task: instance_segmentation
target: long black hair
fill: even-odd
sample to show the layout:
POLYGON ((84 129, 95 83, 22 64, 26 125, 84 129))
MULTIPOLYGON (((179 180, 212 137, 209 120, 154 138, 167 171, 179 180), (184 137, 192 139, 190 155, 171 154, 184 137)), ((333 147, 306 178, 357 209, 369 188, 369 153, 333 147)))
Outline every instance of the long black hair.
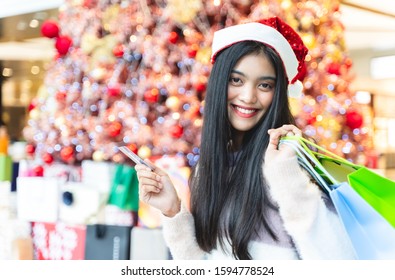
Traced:
POLYGON ((226 242, 230 242, 233 256, 237 259, 252 259, 248 249, 248 244, 262 227, 276 240, 276 235, 267 222, 267 207, 275 207, 268 198, 268 192, 262 169, 265 152, 269 142, 268 129, 279 127, 284 124, 294 124, 295 122, 290 110, 287 94, 288 81, 283 63, 277 53, 271 48, 261 43, 250 41, 245 41, 230 46, 219 53, 213 66, 208 83, 205 99, 204 116, 199 161, 191 177, 191 212, 194 217, 197 242, 202 249, 207 252, 217 248, 217 241, 223 249, 226 242), (238 61, 248 54, 266 55, 276 71, 275 92, 269 109, 253 129, 245 133, 236 161, 230 161, 229 143, 231 143, 233 130, 228 117, 227 102, 228 84, 231 73, 238 61))

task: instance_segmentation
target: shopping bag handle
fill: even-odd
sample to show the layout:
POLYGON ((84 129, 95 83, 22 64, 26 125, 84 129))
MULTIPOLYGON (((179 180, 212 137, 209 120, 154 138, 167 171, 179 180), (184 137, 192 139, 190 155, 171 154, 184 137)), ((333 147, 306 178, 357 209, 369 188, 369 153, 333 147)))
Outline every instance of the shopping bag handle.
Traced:
POLYGON ((362 167, 363 166, 359 165, 353 163, 322 147, 318 145, 313 142, 306 139, 300 136, 286 136, 281 139, 283 139, 296 140, 297 141, 302 145, 304 149, 307 149, 307 151, 315 156, 331 157, 337 161, 339 162, 355 168, 358 169, 362 167), (314 147, 318 150, 322 151, 324 153, 320 153, 313 151, 307 147, 307 144, 314 147))
POLYGON ((296 152, 298 156, 303 162, 310 171, 314 173, 318 175, 314 178, 319 181, 320 185, 324 187, 328 194, 331 190, 331 189, 328 185, 328 184, 322 177, 315 169, 307 159, 310 159, 326 176, 331 182, 333 184, 337 184, 337 182, 325 169, 314 155, 310 153, 303 147, 299 141, 282 139, 279 143, 285 144, 291 147, 296 152))
POLYGON ((299 136, 286 136, 281 138, 281 142, 288 141, 299 144, 300 148, 301 151, 309 158, 320 171, 325 174, 328 179, 333 184, 339 184, 339 182, 330 174, 327 171, 323 166, 316 156, 306 144, 302 139, 307 140, 299 136))

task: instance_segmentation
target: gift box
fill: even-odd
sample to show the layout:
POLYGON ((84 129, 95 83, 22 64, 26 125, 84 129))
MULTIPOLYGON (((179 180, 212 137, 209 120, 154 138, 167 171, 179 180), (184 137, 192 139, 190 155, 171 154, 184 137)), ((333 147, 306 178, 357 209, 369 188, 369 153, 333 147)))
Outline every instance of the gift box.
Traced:
POLYGON ((107 196, 99 191, 98 189, 86 186, 82 183, 74 182, 66 182, 60 187, 61 191, 61 197, 59 207, 59 220, 68 223, 82 224, 95 223, 101 210, 101 209, 105 207, 107 200, 107 196))
POLYGON ((56 222, 58 219, 59 195, 59 189, 60 183, 57 178, 35 177, 17 177, 17 190, 16 194, 17 202, 17 217, 21 220, 41 222, 56 222))
POLYGON ((113 179, 114 173, 115 164, 110 162, 101 162, 89 160, 85 160, 81 162, 82 174, 82 183, 87 186, 95 187, 101 192, 105 193, 109 193, 113 179))
POLYGON ((70 225, 62 222, 52 223, 32 222, 32 235, 33 243, 34 259, 39 260, 83 260, 85 252, 86 226, 84 225, 70 225))

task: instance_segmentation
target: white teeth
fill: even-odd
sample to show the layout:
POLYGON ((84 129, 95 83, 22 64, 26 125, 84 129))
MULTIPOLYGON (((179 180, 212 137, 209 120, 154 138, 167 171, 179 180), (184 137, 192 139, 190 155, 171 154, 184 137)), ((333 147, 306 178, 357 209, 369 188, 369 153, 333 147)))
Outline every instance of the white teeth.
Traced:
POLYGON ((256 110, 251 109, 247 109, 236 106, 234 107, 240 112, 244 114, 250 114, 255 112, 256 110))

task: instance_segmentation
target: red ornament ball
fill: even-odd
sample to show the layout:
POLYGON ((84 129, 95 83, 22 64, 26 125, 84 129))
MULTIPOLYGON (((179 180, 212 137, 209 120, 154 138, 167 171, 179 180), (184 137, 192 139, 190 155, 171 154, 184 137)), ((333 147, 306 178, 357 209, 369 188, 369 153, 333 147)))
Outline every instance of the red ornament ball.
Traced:
POLYGON ((347 111, 345 116, 346 118, 346 124, 350 129, 354 129, 361 128, 361 127, 363 123, 363 117, 360 113, 355 110, 349 110, 351 111, 347 111))
POLYGON ((66 162, 68 162, 73 159, 74 151, 73 147, 69 146, 65 146, 67 147, 63 147, 60 152, 61 159, 66 162))
POLYGON ((168 39, 170 43, 174 44, 177 43, 177 42, 179 38, 179 36, 177 32, 173 31, 174 32, 171 32, 168 39))
POLYGON ((66 36, 61 36, 56 39, 55 47, 60 55, 64 55, 68 53, 69 49, 70 48, 72 44, 72 40, 70 37, 66 36))
POLYGON ((58 23, 52 20, 48 20, 44 22, 41 27, 41 34, 46 37, 50 38, 54 38, 59 36, 59 30, 58 23))
POLYGON ((118 58, 121 58, 124 54, 124 46, 121 44, 117 45, 113 48, 113 50, 112 51, 114 56, 118 58))
POLYGON ((37 177, 43 177, 44 175, 44 170, 43 166, 39 165, 38 165, 34 167, 32 171, 33 171, 33 175, 37 177))
POLYGON ((200 82, 196 84, 195 83, 195 88, 197 92, 204 92, 206 89, 206 84, 201 82, 200 82))
POLYGON ((108 96, 112 97, 116 97, 120 95, 121 91, 120 85, 118 84, 114 84, 107 87, 109 88, 107 90, 108 96))
POLYGON ((127 147, 133 152, 137 154, 138 152, 138 148, 136 144, 132 143, 133 144, 128 144, 127 147))
POLYGON ((115 137, 119 135, 120 135, 121 131, 123 126, 122 123, 118 122, 119 121, 115 121, 111 123, 108 128, 108 135, 111 137, 115 137))
POLYGON ((188 47, 187 52, 188 56, 191 58, 192 58, 196 57, 197 51, 198 53, 199 46, 196 44, 192 44, 192 45, 188 47))
POLYGON ((341 74, 340 69, 341 69, 341 65, 339 63, 335 63, 333 62, 328 64, 326 69, 329 74, 339 75, 338 76, 341 74))
POLYGON ((144 93, 144 100, 149 103, 154 103, 158 102, 159 98, 159 90, 156 88, 152 88, 154 89, 148 90, 144 93))
POLYGON ((47 153, 46 152, 43 156, 43 160, 46 164, 50 164, 53 163, 54 159, 52 155, 53 154, 47 153))
POLYGON ((32 144, 28 144, 25 146, 25 150, 28 155, 33 155, 35 152, 35 146, 32 144))
POLYGON ((183 134, 183 127, 180 125, 173 125, 175 126, 171 127, 170 132, 171 136, 175 138, 181 138, 181 137, 183 134))

